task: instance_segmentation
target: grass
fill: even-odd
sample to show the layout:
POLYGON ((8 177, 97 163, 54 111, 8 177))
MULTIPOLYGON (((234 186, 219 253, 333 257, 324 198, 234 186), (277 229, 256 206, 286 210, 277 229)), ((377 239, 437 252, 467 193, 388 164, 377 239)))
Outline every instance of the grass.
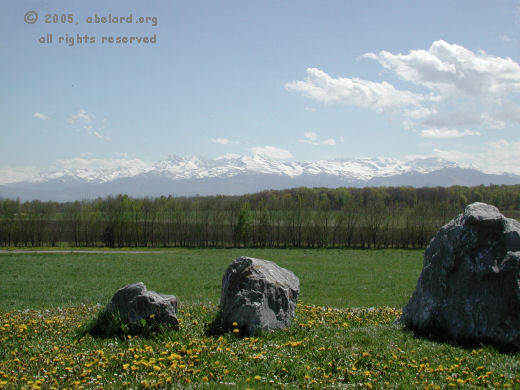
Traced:
POLYGON ((118 253, 96 254, 71 253, 59 254, 0 254, 0 311, 15 309, 36 309, 98 303, 105 305, 116 290, 126 284, 141 281, 150 289, 163 293, 176 295, 181 303, 218 303, 220 297, 221 279, 228 265, 237 257, 244 255, 272 260, 281 266, 290 269, 301 279, 301 300, 318 305, 329 305, 335 307, 383 306, 402 307, 407 301, 414 288, 422 266, 422 251, 399 250, 368 250, 230 249, 174 249, 167 253, 153 252, 145 254, 118 253))
POLYGON ((0 314, 0 388, 198 388, 211 389, 234 388, 245 389, 292 388, 370 388, 520 388, 520 363, 518 354, 503 354, 490 347, 469 349, 419 338, 393 323, 414 288, 422 264, 420 252, 408 251, 274 250, 176 250, 173 254, 128 255, 110 254, 86 255, 0 255, 0 283, 4 290, 14 289, 6 301, 2 295, 0 314), (302 296, 293 325, 287 330, 252 338, 240 337, 231 332, 218 336, 206 336, 207 326, 215 316, 220 288, 220 279, 227 265, 240 254, 272 259, 295 272, 301 279, 302 296), (87 335, 78 339, 81 329, 101 311, 102 307, 94 302, 105 304, 119 286, 142 279, 147 286, 160 292, 177 294, 180 300, 179 310, 180 330, 156 334, 151 337, 97 338, 87 335), (79 294, 67 295, 77 290, 79 294))

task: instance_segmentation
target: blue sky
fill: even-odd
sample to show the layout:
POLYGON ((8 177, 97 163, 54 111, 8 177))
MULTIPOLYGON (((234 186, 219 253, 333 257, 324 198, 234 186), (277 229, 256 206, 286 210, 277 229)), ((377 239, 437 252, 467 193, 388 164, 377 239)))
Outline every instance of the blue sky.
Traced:
POLYGON ((196 155, 214 158, 228 154, 250 155, 256 153, 283 160, 306 161, 337 158, 374 157, 434 156, 474 165, 491 172, 519 172, 520 78, 520 1, 506 1, 260 1, 88 1, 0 0, 0 183, 38 169, 68 165, 103 166, 153 163, 171 154, 187 157, 196 155), (102 37, 145 37, 155 36, 157 43, 101 43, 102 37), (133 23, 87 23, 87 17, 131 15, 133 23), (45 23, 45 14, 73 14, 73 24, 45 23), (58 43, 59 37, 78 35, 96 39, 94 43, 58 43), (23 14, 34 9, 40 16, 35 24, 26 24, 23 14), (157 17, 155 23, 134 23, 139 17, 157 17), (39 37, 53 35, 53 43, 39 43, 39 37))

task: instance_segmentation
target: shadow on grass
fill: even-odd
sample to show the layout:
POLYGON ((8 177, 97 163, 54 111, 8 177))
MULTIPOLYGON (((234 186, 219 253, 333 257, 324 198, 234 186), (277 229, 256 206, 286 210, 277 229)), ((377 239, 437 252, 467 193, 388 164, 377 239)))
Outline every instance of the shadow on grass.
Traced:
POLYGON ((220 336, 226 333, 227 333, 228 330, 224 329, 221 325, 221 314, 220 309, 215 316, 212 321, 207 324, 204 329, 204 335, 210 337, 220 336))
POLYGON ((170 326, 159 323, 152 318, 147 319, 141 319, 141 321, 136 323, 125 323, 119 314, 110 312, 107 308, 103 308, 96 317, 86 323, 78 330, 77 335, 78 339, 88 335, 97 338, 110 338, 117 337, 121 339, 125 339, 129 336, 137 336, 146 338, 150 338, 162 333, 172 330, 179 330, 178 326, 170 326))
MULTIPOLYGON (((234 323, 232 328, 228 328, 222 327, 221 322, 221 312, 219 311, 215 316, 213 320, 206 325, 204 329, 204 335, 208 337, 219 337, 226 334, 232 333, 235 337, 242 338, 250 336, 247 331, 247 328, 234 323)), ((261 336, 260 332, 257 336, 261 336)))
POLYGON ((414 339, 428 341, 454 348, 459 348, 468 351, 476 349, 484 349, 490 352, 496 352, 509 355, 515 355, 519 353, 520 349, 511 345, 504 345, 498 344, 492 340, 484 339, 470 338, 454 339, 445 333, 438 331, 420 331, 406 327, 404 324, 396 324, 402 327, 402 331, 406 334, 411 335, 414 339))

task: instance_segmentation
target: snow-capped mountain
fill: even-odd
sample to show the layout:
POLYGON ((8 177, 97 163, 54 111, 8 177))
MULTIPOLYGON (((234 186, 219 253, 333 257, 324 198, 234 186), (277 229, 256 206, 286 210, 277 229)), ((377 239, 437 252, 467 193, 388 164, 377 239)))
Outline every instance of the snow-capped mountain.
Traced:
POLYGON ((30 176, 11 172, 3 177, 0 170, 0 197, 19 197, 23 199, 60 200, 73 200, 124 193, 134 196, 156 196, 172 194, 178 196, 249 193, 269 189, 282 189, 301 186, 320 187, 361 186, 436 186, 492 184, 520 184, 520 176, 508 174, 491 174, 485 173, 473 166, 464 166, 435 157, 399 159, 385 158, 367 158, 322 160, 311 162, 289 162, 270 159, 260 155, 246 156, 228 155, 213 159, 198 157, 185 158, 172 155, 152 164, 137 160, 122 159, 115 160, 78 159, 59 162, 51 169, 32 171, 30 176))

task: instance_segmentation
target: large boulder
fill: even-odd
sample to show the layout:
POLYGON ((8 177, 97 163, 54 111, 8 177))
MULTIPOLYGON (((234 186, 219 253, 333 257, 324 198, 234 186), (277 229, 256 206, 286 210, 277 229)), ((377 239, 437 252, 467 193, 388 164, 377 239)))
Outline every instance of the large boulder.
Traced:
POLYGON ((239 257, 229 266, 223 277, 220 304, 220 325, 224 329, 238 328, 241 335, 256 335, 262 332, 268 332, 289 327, 294 317, 300 289, 299 280, 292 272, 279 266, 273 262, 265 260, 246 257, 239 257))
POLYGON ((108 304, 107 309, 110 313, 118 315, 123 323, 129 325, 130 329, 135 328, 140 328, 144 319, 148 325, 160 325, 164 327, 171 327, 177 330, 179 325, 176 312, 177 306, 177 300, 175 296, 171 295, 165 295, 152 291, 148 291, 144 283, 140 282, 139 283, 129 284, 119 289, 114 295, 108 304))
POLYGON ((423 269, 419 278, 415 292, 406 306, 399 321, 416 333, 446 340, 454 340, 462 344, 473 345, 488 343, 507 349, 520 349, 520 223, 516 220, 505 218, 496 207, 483 203, 474 203, 466 207, 465 211, 440 229, 425 251, 423 269))

